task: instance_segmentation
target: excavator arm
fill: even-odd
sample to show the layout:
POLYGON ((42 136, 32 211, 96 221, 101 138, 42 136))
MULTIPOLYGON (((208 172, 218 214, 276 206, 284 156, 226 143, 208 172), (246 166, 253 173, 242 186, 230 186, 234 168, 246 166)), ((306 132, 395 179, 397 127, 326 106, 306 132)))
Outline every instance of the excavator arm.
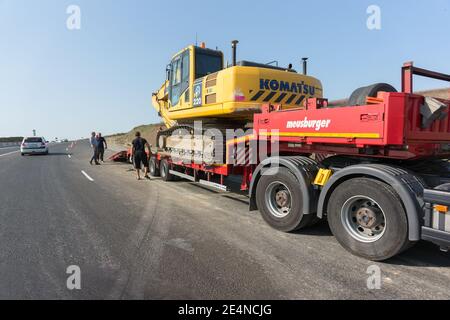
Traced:
POLYGON ((152 94, 152 103, 158 114, 163 120, 163 121, 168 129, 176 125, 178 123, 174 120, 171 120, 170 117, 168 109, 169 108, 168 95, 168 89, 169 81, 166 81, 161 87, 158 91, 152 94))

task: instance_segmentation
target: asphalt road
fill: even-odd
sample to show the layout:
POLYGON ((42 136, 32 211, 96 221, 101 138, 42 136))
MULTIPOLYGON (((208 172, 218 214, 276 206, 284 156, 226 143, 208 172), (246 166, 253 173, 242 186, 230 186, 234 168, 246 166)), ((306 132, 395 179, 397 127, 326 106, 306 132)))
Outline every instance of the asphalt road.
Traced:
POLYGON ((19 152, 19 147, 17 146, 13 146, 15 147, 4 147, 0 148, 0 158, 8 155, 11 154, 19 152))
POLYGON ((155 178, 151 181, 137 181, 129 165, 109 163, 99 166, 89 166, 90 150, 87 142, 79 142, 71 149, 69 144, 51 145, 49 156, 22 156, 14 149, 0 151, 0 299, 254 299, 450 299, 450 254, 442 253, 432 244, 420 243, 409 251, 385 263, 373 263, 347 253, 334 239, 325 223, 296 234, 287 234, 275 231, 266 225, 257 212, 248 212, 246 196, 212 191, 183 181, 167 183, 155 178), (66 271, 70 265, 80 266, 81 274, 81 290, 68 290, 66 283, 69 276, 66 271), (381 268, 381 289, 367 289, 368 269, 373 264, 381 268))

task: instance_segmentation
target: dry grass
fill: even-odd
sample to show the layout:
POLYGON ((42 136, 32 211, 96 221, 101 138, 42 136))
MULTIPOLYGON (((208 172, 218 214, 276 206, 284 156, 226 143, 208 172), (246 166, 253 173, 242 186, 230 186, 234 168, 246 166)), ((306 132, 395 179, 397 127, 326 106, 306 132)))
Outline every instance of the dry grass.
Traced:
POLYGON ((131 141, 135 138, 135 134, 138 130, 140 132, 142 137, 146 139, 153 147, 156 143, 156 137, 157 133, 161 127, 165 128, 165 126, 161 123, 157 124, 142 125, 134 128, 129 132, 127 133, 123 133, 107 136, 106 138, 108 144, 117 146, 122 147, 127 147, 131 146, 131 141))
POLYGON ((450 88, 445 88, 441 89, 435 89, 423 91, 419 91, 415 93, 420 94, 427 96, 430 96, 443 99, 450 100, 450 88))

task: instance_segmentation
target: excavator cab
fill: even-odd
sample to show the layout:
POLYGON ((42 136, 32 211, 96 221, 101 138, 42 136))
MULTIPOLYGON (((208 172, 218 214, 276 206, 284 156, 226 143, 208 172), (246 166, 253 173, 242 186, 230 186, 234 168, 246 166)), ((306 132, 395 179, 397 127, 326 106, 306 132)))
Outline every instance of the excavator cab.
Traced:
POLYGON ((193 85, 195 81, 208 75, 219 71, 223 69, 223 53, 219 51, 194 46, 190 46, 175 55, 168 67, 167 82, 168 80, 168 100, 170 109, 182 109, 191 108, 193 100, 191 97, 195 97, 195 92, 193 92, 193 85))
POLYGON ((221 51, 191 45, 174 55, 167 69, 167 76, 166 80, 159 90, 154 93, 152 101, 154 107, 168 128, 184 124, 190 124, 197 120, 215 124, 219 127, 227 126, 231 128, 240 127, 244 124, 251 122, 255 113, 261 112, 261 107, 266 104, 279 105, 281 109, 298 108, 305 107, 305 102, 311 97, 322 98, 322 86, 319 80, 307 75, 305 67, 303 74, 298 73, 290 67, 285 68, 271 65, 246 61, 236 62, 236 47, 237 41, 233 41, 233 63, 229 66, 224 66, 224 57, 221 51))

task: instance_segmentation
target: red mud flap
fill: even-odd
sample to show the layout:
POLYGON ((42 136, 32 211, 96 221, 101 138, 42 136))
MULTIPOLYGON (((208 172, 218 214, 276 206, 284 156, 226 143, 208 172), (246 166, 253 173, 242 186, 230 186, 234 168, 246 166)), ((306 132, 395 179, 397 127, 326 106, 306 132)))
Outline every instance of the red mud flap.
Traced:
POLYGON ((109 158, 110 161, 119 162, 126 162, 127 160, 127 151, 121 151, 119 152, 114 154, 110 157, 109 158))

